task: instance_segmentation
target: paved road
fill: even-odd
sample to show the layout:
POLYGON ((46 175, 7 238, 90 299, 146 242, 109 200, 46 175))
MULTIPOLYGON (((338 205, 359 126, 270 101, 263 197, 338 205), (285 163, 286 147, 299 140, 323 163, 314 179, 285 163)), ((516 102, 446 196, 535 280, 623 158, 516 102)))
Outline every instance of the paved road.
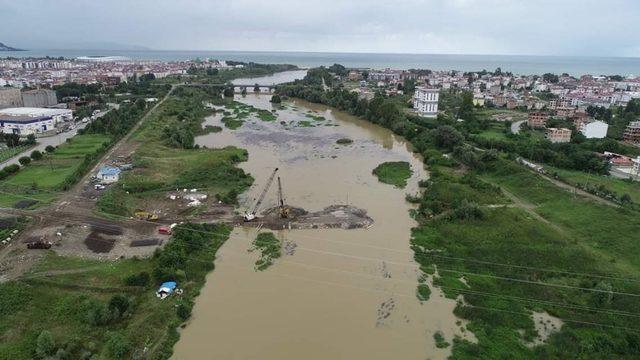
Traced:
POLYGON ((512 123, 511 128, 511 132, 514 134, 518 134, 520 130, 521 124, 525 122, 526 122, 526 120, 523 120, 519 121, 512 123))

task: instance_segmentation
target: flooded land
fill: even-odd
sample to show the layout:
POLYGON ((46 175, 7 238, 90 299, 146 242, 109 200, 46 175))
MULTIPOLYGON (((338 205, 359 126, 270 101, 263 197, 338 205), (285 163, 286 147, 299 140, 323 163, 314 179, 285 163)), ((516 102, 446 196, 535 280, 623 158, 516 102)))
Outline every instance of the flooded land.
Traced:
MULTIPOLYGON (((204 125, 221 126, 223 131, 200 136, 197 140, 198 145, 218 148, 232 145, 249 150, 249 160, 239 165, 255 178, 255 183, 240 199, 240 212, 251 208, 274 169, 278 167, 287 204, 313 213, 332 206, 340 212, 343 205, 364 210, 373 222, 356 229, 331 228, 279 230, 274 232, 286 251, 265 271, 255 271, 254 264, 259 255, 250 249, 257 233, 266 229, 259 226, 236 226, 230 238, 218 252, 215 271, 208 275, 207 282, 196 302, 191 320, 181 332, 181 338, 175 347, 174 359, 302 359, 426 359, 440 359, 449 356, 450 348, 435 347, 434 334, 439 331, 450 344, 456 335, 473 341, 473 334, 463 329, 466 324, 453 315, 455 300, 445 299, 439 289, 432 289, 430 299, 421 302, 415 294, 420 272, 409 247, 410 229, 416 224, 410 215, 411 204, 405 201, 405 195, 418 193, 418 180, 429 178, 420 158, 412 152, 408 142, 383 128, 326 107, 297 100, 288 101, 279 106, 271 105, 269 94, 250 94, 245 97, 236 96, 236 101, 261 109, 275 110, 276 118, 266 121, 255 116, 246 117, 237 129, 231 130, 222 123, 223 113, 219 112, 207 119, 204 125), (406 161, 411 165, 412 175, 403 189, 378 181, 372 170, 386 161, 406 161)), ((267 193, 262 210, 277 207, 276 186, 267 193)))

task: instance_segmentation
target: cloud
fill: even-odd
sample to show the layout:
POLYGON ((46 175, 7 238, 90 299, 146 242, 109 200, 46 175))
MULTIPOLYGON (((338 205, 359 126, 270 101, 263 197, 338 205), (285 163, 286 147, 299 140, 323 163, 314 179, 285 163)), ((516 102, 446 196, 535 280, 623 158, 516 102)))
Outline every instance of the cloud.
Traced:
POLYGON ((485 54, 591 55, 602 56, 640 56, 640 49, 636 44, 640 34, 640 2, 632 0, 432 0, 361 1, 325 0, 298 1, 294 0, 261 1, 257 0, 210 1, 200 0, 171 1, 167 0, 96 0, 90 1, 0 0, 0 41, 20 47, 61 48, 79 43, 119 43, 169 50, 286 50, 309 51, 485 54))

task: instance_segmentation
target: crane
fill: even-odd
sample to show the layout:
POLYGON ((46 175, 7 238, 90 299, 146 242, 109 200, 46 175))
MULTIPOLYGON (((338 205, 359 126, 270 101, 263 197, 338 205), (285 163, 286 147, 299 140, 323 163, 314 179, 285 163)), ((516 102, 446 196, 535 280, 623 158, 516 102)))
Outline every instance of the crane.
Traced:
POLYGON ((286 206, 282 189, 281 179, 282 178, 278 177, 278 192, 279 210, 279 214, 281 218, 288 218, 289 216, 289 210, 288 206, 286 206))
POLYGON ((273 172, 268 179, 266 184, 257 201, 253 208, 250 212, 245 212, 244 216, 244 220, 247 221, 251 221, 255 219, 256 218, 256 214, 265 197, 267 192, 271 185, 278 170, 278 168, 275 168, 273 172))

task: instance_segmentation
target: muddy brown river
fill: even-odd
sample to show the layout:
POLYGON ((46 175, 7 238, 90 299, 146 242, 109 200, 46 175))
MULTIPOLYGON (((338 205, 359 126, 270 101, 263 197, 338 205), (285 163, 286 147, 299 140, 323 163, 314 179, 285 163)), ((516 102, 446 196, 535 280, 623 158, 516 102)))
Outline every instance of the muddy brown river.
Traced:
MULTIPOLYGON (((272 123, 249 117, 242 127, 198 137, 197 143, 211 147, 237 146, 249 150, 249 160, 239 166, 254 176, 256 182, 241 198, 239 212, 251 207, 274 168, 278 167, 286 200, 290 205, 314 211, 336 204, 349 204, 366 210, 374 222, 370 228, 349 230, 334 229, 292 230, 275 231, 282 242, 296 244, 293 254, 285 254, 265 271, 255 271, 253 266, 259 254, 249 251, 258 229, 245 227, 235 228, 230 238, 219 251, 215 270, 208 275, 206 284, 197 298, 192 317, 174 350, 174 359, 442 359, 450 355, 450 348, 437 349, 433 333, 440 330, 449 343, 457 336, 473 340, 469 331, 460 331, 465 324, 453 315, 455 301, 444 298, 439 289, 432 289, 430 300, 420 303, 415 294, 420 274, 409 246, 410 230, 416 223, 410 216, 411 205, 405 201, 405 194, 418 192, 418 181, 428 177, 420 158, 412 153, 409 142, 383 128, 327 107, 296 100, 284 104, 286 109, 277 111, 278 119, 272 123), (371 170, 384 161, 407 161, 412 165, 413 174, 404 190, 379 182, 371 170), (354 141, 349 145, 337 145, 336 140, 347 137, 354 141), (326 120, 315 120, 307 116, 309 112, 326 120)), ((264 109, 272 109, 268 94, 237 96, 236 100, 264 109)), ((267 195, 263 209, 276 205, 276 186, 267 195)), ((218 115, 207 119, 206 124, 223 126, 218 115)))

